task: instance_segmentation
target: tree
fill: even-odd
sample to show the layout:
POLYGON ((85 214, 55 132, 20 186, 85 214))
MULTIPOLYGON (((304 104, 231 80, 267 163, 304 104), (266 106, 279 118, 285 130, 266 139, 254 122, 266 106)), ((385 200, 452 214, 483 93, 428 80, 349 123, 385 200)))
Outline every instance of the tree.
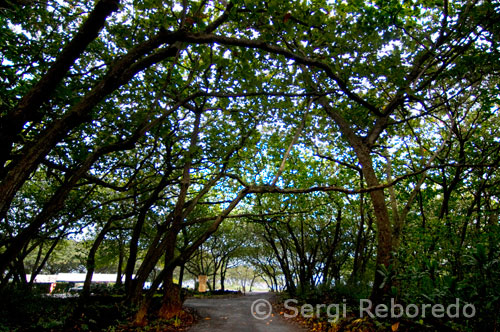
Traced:
MULTIPOLYGON (((382 271, 397 270, 395 252, 401 251, 406 227, 412 230, 418 217, 428 226, 431 218, 424 208, 438 202, 441 208, 433 223, 445 222, 448 233, 460 232, 459 249, 465 248, 474 216, 477 233, 495 224, 497 196, 494 175, 498 168, 497 141, 480 137, 497 134, 499 9, 491 2, 416 3, 404 2, 281 3, 277 1, 183 2, 182 6, 173 2, 102 0, 82 3, 49 2, 2 5, 2 50, 0 137, 0 276, 6 285, 12 274, 22 276, 25 256, 43 243, 80 229, 104 230, 109 218, 121 216, 132 222, 131 227, 122 227, 127 239, 126 290, 130 302, 141 302, 142 286, 162 260, 163 267, 137 316, 138 323, 145 318, 151 296, 160 283, 171 286, 174 268, 184 264, 227 218, 247 214, 247 204, 264 195, 332 195, 330 204, 341 206, 346 199, 357 202, 349 215, 337 215, 339 229, 357 230, 353 276, 370 260, 372 224, 377 238, 372 299, 378 303, 388 295, 393 277, 382 271), (451 211, 466 211, 467 220, 453 220, 451 211), (178 245, 182 232, 191 233, 187 245, 178 245), (466 197, 469 204, 461 204, 460 195, 466 197), (438 198, 436 186, 443 192, 438 198)), ((312 273, 304 253, 320 245, 304 246, 297 239, 309 236, 304 219, 294 215, 273 232, 292 241, 279 252, 300 252, 298 270, 304 284, 312 273)), ((337 251, 338 238, 327 246, 325 259, 330 260, 324 275, 337 278, 340 265, 331 260, 337 251)), ((171 314, 177 308, 168 305, 179 297, 166 286, 164 313, 171 314)), ((290 287, 295 277, 280 265, 290 287)), ((330 219, 312 218, 311 228, 330 219)), ((454 273, 461 271, 461 259, 455 258, 454 273)), ((438 240, 428 251, 437 250, 438 240)))

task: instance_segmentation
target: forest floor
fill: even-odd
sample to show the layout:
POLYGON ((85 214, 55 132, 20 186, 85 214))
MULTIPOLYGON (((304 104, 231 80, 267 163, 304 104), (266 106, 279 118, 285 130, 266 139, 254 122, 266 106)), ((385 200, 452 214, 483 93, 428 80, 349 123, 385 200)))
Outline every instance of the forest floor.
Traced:
POLYGON ((245 295, 236 297, 212 298, 191 298, 185 301, 185 306, 195 310, 199 316, 198 322, 189 329, 189 332, 231 332, 235 331, 242 332, 302 332, 307 331, 305 328, 301 327, 295 322, 286 320, 273 310, 268 304, 273 303, 275 295, 271 293, 249 293, 245 295))

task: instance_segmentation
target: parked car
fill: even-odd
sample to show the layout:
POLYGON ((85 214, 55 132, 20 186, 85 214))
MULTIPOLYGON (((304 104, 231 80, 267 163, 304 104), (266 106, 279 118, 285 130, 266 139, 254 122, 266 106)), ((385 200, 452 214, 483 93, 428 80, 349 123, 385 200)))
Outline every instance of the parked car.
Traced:
POLYGON ((69 293, 72 294, 76 294, 82 292, 83 288, 83 285, 79 286, 76 286, 69 289, 69 293))

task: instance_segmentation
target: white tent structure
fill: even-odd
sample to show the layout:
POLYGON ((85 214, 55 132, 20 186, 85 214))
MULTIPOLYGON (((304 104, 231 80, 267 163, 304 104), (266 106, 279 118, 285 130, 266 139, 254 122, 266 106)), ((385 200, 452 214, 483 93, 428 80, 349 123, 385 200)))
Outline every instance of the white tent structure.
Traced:
MULTIPOLYGON (((61 273, 53 275, 36 275, 34 282, 37 283, 50 283, 63 282, 80 283, 84 283, 86 277, 86 273, 61 273)), ((93 274, 92 279, 92 283, 115 283, 117 278, 117 274, 100 274, 96 273, 98 274, 93 274)), ((27 280, 30 280, 31 275, 27 275, 27 280)), ((125 276, 122 276, 122 281, 124 281, 125 276)))

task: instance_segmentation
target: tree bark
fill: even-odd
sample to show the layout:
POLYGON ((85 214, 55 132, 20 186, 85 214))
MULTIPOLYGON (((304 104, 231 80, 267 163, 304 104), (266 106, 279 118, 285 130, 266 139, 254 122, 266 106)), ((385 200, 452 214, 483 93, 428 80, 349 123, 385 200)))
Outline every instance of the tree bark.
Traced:
POLYGON ((173 283, 173 269, 169 269, 164 280, 164 294, 162 300, 162 305, 159 311, 158 316, 163 319, 167 320, 180 315, 182 312, 182 300, 180 294, 180 286, 173 283))
MULTIPOLYGON (((356 246, 354 258, 353 267, 352 273, 350 278, 350 282, 355 282, 358 278, 359 263, 361 254, 364 250, 363 241, 363 234, 365 221, 364 202, 364 195, 363 192, 360 196, 360 208, 359 210, 360 218, 357 235, 356 240, 356 246)), ((360 178, 361 188, 364 184, 364 183, 362 172, 360 172, 360 178)))
POLYGON ((53 92, 66 75, 70 68, 91 42, 97 38, 99 32, 104 27, 107 17, 118 9, 119 0, 102 0, 97 2, 94 8, 73 38, 63 49, 55 61, 47 72, 29 91, 20 101, 15 108, 6 115, 0 119, 0 179, 5 175, 3 171, 5 163, 10 157, 12 145, 17 139, 17 135, 21 132, 26 122, 31 121, 39 121, 43 116, 38 112, 41 105, 49 99, 53 92))
MULTIPOLYGON (((390 282, 386 282, 384 287, 381 287, 384 281, 384 276, 378 272, 381 266, 389 267, 392 255, 392 229, 383 189, 370 191, 369 193, 376 219, 377 231, 377 253, 375 274, 371 297, 371 301, 376 304, 381 302, 384 295, 390 288, 390 282)), ((362 167, 362 171, 366 182, 369 187, 376 187, 380 185, 373 166, 373 161, 371 155, 371 147, 374 143, 387 124, 388 116, 382 117, 376 120, 370 133, 367 137, 363 138, 357 136, 348 123, 339 113, 332 109, 326 98, 323 97, 318 100, 328 114, 339 127, 356 154, 358 160, 362 167)))
POLYGON ((96 238, 89 252, 86 266, 87 270, 86 277, 84 283, 82 292, 81 297, 83 300, 87 299, 90 295, 90 291, 92 279, 93 274, 95 270, 95 256, 98 249, 105 237, 111 226, 113 222, 114 218, 110 218, 104 226, 96 238))
POLYGON ((324 280, 323 285, 330 286, 331 281, 332 279, 329 272, 333 260, 333 256, 336 250, 339 243, 340 237, 341 226, 342 214, 342 208, 338 207, 335 230, 334 237, 332 244, 331 244, 327 254, 327 257, 323 271, 323 276, 324 280))
POLYGON ((122 234, 120 230, 119 232, 118 240, 119 252, 118 262, 117 271, 117 275, 116 282, 115 282, 117 286, 122 286, 123 283, 122 278, 122 274, 124 258, 124 244, 122 240, 122 234))

